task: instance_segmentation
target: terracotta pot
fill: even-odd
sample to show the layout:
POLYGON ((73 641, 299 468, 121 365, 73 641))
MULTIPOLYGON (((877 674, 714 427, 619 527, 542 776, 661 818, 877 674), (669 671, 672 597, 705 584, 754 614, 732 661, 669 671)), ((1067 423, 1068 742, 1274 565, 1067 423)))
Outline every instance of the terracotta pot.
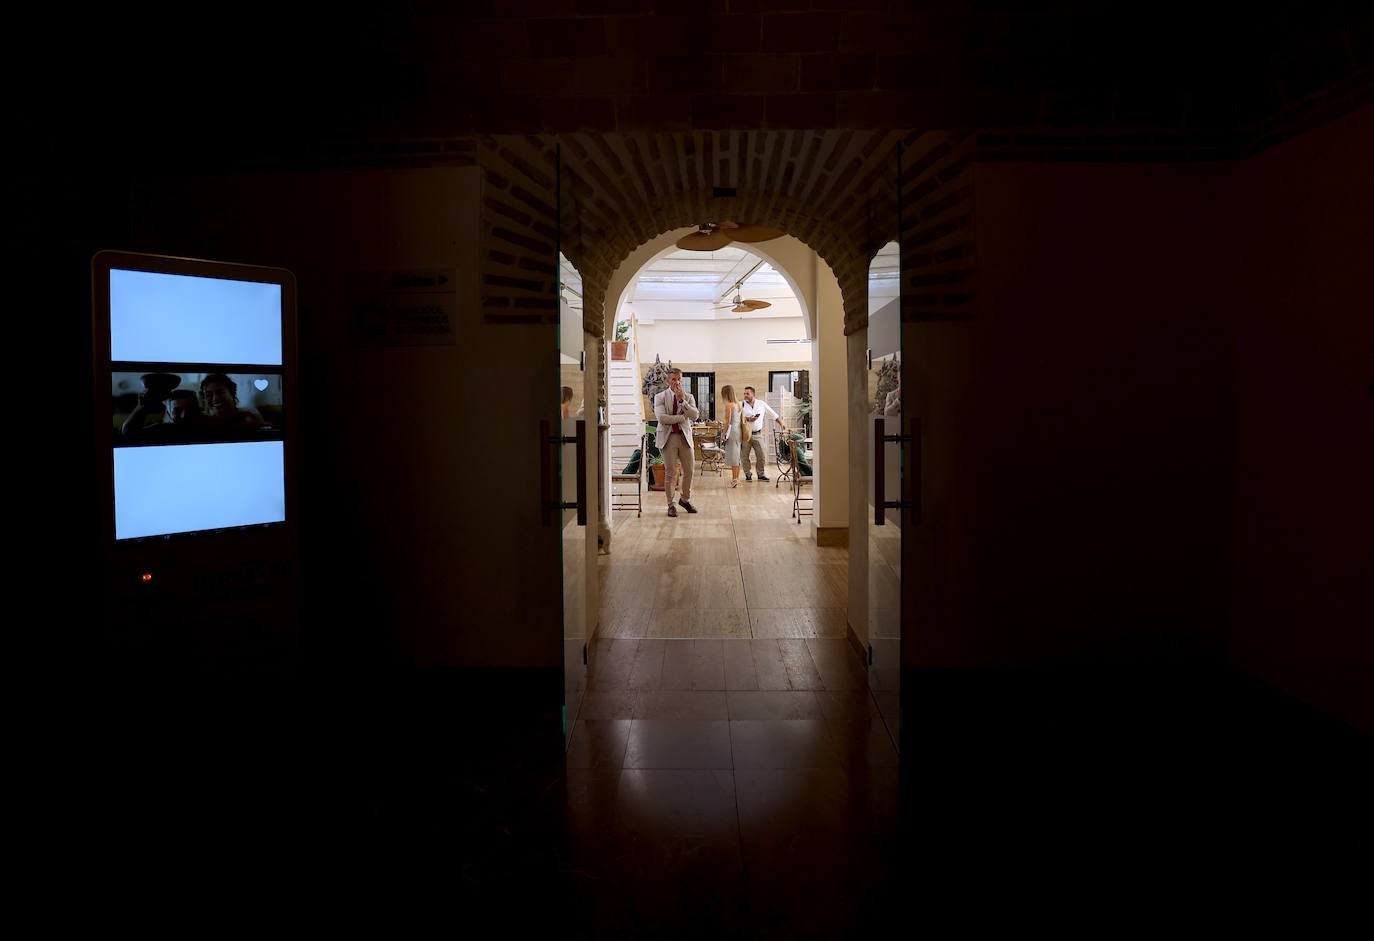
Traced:
MULTIPOLYGON (((660 491, 666 490, 664 482, 665 476, 664 470, 666 465, 660 464, 649 464, 650 477, 649 490, 660 491)), ((676 485, 680 487, 683 473, 681 466, 678 467, 676 481, 676 485)))
POLYGON ((611 359, 614 361, 628 361, 628 352, 629 340, 616 341, 614 340, 610 343, 611 349, 611 359))

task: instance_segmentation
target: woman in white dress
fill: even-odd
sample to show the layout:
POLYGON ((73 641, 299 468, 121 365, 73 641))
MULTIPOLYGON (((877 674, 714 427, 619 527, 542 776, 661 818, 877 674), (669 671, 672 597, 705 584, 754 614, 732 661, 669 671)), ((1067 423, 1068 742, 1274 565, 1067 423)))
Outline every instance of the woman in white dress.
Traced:
POLYGON ((741 470, 741 436, 742 408, 738 402, 732 385, 723 385, 720 390, 719 395, 724 405, 722 420, 723 429, 722 440, 724 447, 724 462, 731 467, 732 478, 730 485, 733 488, 738 486, 741 470))

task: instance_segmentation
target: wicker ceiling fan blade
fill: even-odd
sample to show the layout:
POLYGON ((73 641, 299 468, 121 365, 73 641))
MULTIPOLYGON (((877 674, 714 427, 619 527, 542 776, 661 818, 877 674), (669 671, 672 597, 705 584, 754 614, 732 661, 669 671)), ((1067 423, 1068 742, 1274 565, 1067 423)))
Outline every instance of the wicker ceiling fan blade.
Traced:
POLYGON ((742 224, 737 227, 728 230, 730 238, 735 241, 750 243, 766 241, 780 237, 786 234, 783 230, 766 226, 747 224, 742 224))
POLYGON ((752 299, 746 299, 740 302, 740 306, 749 310, 754 310, 766 308, 772 306, 770 302, 752 299))
POLYGON ((684 236, 675 243, 678 248, 686 250, 701 251, 714 251, 724 247, 734 241, 732 236, 720 230, 694 232, 684 236))

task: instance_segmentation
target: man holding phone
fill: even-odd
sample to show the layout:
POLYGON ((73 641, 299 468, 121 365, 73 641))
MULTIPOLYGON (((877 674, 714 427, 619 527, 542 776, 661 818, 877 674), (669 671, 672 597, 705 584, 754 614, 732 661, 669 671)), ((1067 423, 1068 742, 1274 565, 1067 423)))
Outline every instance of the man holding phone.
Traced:
POLYGON ((766 401, 756 398, 754 386, 746 386, 744 390, 744 402, 742 406, 743 421, 750 426, 751 437, 744 446, 743 463, 746 481, 753 480, 750 471, 750 451, 754 456, 759 480, 765 482, 769 479, 765 473, 766 467, 765 454, 761 438, 765 419, 770 415, 782 432, 786 432, 786 426, 778 414, 766 401))

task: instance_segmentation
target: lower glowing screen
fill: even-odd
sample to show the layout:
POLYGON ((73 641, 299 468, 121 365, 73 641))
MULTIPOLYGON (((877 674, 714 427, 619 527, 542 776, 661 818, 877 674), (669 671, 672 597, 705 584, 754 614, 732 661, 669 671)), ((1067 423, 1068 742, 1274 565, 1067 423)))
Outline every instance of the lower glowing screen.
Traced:
POLYGON ((207 530, 221 530, 284 522, 286 518, 283 441, 278 440, 147 447, 114 448, 115 539, 119 540, 207 530))

